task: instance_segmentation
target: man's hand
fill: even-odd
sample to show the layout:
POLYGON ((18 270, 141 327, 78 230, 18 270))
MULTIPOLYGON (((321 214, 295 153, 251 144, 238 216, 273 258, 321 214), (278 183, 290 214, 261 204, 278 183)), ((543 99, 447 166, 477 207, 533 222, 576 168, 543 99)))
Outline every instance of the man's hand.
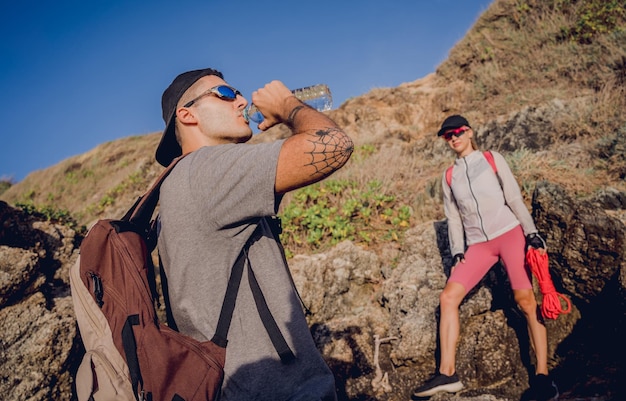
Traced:
POLYGON ((253 101, 266 118, 258 127, 263 130, 279 123, 284 123, 291 131, 292 135, 284 141, 279 156, 276 172, 275 190, 279 195, 319 181, 329 176, 335 171, 341 168, 349 159, 354 149, 354 145, 350 137, 331 119, 326 115, 306 105, 295 97, 280 81, 273 81, 252 95, 253 101))
POLYGON ((252 93, 251 100, 252 102, 264 116, 264 120, 258 126, 259 129, 264 131, 277 124, 287 121, 289 115, 293 108, 298 106, 297 100, 294 101, 295 97, 291 91, 280 81, 274 80, 263 87, 252 93))

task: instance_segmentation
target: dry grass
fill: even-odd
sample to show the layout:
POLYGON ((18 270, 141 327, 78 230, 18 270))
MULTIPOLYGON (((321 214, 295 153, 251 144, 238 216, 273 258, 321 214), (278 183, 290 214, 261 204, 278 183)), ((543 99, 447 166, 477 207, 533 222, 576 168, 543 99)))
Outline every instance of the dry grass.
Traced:
POLYGON ((623 66, 626 55, 626 32, 619 29, 609 34, 597 36, 591 43, 581 44, 571 40, 561 38, 564 30, 572 29, 580 19, 579 9, 589 2, 558 1, 515 1, 497 0, 479 20, 468 34, 452 51, 449 58, 438 68, 437 73, 443 80, 451 80, 458 77, 471 84, 471 90, 465 94, 463 107, 467 109, 481 109, 483 119, 489 120, 523 106, 542 104, 555 98, 568 99, 594 94, 613 82, 615 76, 623 77, 623 66))
POLYGON ((71 157, 48 169, 37 171, 28 175, 25 179, 2 194, 2 199, 12 204, 21 203, 62 210, 68 210, 80 224, 87 224, 100 217, 121 217, 124 209, 129 207, 133 199, 140 195, 155 177, 159 169, 147 149, 154 150, 159 137, 154 135, 130 137, 105 143, 84 154, 71 157))

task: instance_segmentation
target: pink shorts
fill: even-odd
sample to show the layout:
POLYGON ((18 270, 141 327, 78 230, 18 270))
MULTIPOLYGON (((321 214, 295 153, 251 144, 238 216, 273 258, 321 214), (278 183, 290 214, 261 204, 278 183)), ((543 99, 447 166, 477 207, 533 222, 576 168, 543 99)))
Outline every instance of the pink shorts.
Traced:
POLYGON ((469 246, 465 253, 465 263, 460 263, 453 269, 448 281, 462 284, 467 292, 474 288, 496 262, 501 261, 505 268, 513 290, 524 289, 532 289, 531 274, 525 263, 525 238, 520 225, 492 240, 469 246))

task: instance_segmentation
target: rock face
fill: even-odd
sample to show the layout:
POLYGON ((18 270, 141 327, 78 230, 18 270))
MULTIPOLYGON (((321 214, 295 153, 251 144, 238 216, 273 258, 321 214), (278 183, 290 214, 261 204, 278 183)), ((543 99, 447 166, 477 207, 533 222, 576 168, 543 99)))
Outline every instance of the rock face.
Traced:
POLYGON ((592 303, 604 294, 605 290, 612 291, 608 286, 614 285, 619 279, 619 273, 624 270, 624 250, 626 246, 624 235, 624 225, 618 220, 598 211, 599 207, 597 202, 590 201, 576 202, 569 198, 561 188, 540 182, 534 194, 533 207, 535 217, 548 235, 547 239, 554 254, 554 267, 562 279, 562 286, 572 295, 584 303, 592 303))
POLYGON ((5 202, 0 202, 0 319, 3 323, 0 353, 0 392, 6 400, 69 400, 72 389, 72 373, 81 355, 79 338, 69 290, 69 267, 77 257, 79 239, 74 231, 63 225, 46 222, 9 207, 5 202))
MULTIPOLYGON (((318 347, 336 375, 340 400, 407 400, 414 388, 435 370, 437 354, 438 297, 445 284, 451 263, 445 221, 436 221, 414 227, 407 232, 403 249, 388 249, 383 258, 345 241, 328 252, 309 256, 296 256, 289 263, 304 304, 311 312, 308 318, 318 347)), ((618 342, 624 337, 626 229, 623 223, 605 212, 603 206, 620 204, 623 194, 605 191, 614 196, 583 200, 571 199, 560 187, 541 181, 536 187, 533 199, 533 214, 540 232, 545 234, 550 252, 550 269, 556 289, 570 298, 573 311, 546 322, 549 336, 550 367, 561 388, 562 400, 610 400, 626 396, 621 381, 624 375, 624 347, 618 342)), ((69 290, 68 271, 77 256, 80 236, 65 226, 44 221, 0 202, 0 318, 4 322, 0 366, 0 390, 4 399, 35 400, 72 400, 73 374, 84 352, 75 323, 69 290)), ((460 307, 462 327, 456 368, 467 388, 456 395, 436 395, 432 400, 518 400, 523 397, 533 370, 533 357, 524 319, 512 300, 506 276, 497 264, 460 307)))

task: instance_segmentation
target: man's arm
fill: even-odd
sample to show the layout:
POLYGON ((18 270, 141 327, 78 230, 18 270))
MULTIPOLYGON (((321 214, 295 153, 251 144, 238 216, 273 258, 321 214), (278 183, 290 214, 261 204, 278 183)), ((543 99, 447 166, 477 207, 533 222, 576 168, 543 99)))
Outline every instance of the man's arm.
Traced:
POLYGON ((285 123, 292 131, 292 136, 286 139, 281 149, 278 161, 275 185, 276 192, 281 194, 319 181, 328 176, 343 166, 352 154, 353 148, 353 142, 333 121, 322 113, 307 106, 293 96, 289 90, 279 81, 274 81, 253 94, 252 98, 254 103, 265 116, 265 120, 259 125, 260 129, 264 130, 278 123, 285 123))

